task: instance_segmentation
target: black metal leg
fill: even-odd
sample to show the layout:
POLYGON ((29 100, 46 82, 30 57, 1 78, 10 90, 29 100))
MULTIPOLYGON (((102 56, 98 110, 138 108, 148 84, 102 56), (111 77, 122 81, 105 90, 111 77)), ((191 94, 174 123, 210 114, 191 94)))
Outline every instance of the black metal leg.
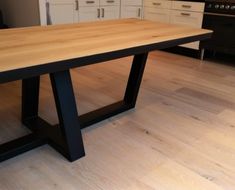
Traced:
POLYGON ((51 81, 59 119, 59 125, 53 126, 38 116, 40 76, 22 80, 22 121, 33 133, 1 145, 0 146, 0 161, 3 161, 44 144, 48 143, 65 156, 68 160, 73 161, 79 159, 85 155, 81 131, 80 129, 88 126, 125 111, 134 108, 135 106, 147 59, 148 53, 135 55, 132 66, 124 98, 123 100, 85 114, 78 116, 71 78, 69 70, 50 74, 51 81))
POLYGON ((138 94, 142 79, 146 63, 148 55, 148 53, 143 53, 145 54, 141 54, 135 55, 133 60, 132 67, 130 73, 126 90, 124 98, 124 102, 129 105, 133 108, 135 107, 136 102, 138 94))
POLYGON ((22 121, 24 124, 26 120, 33 118, 38 116, 38 110, 39 98, 40 80, 40 76, 35 77, 22 80, 22 116, 22 121))
POLYGON ((59 123, 62 134, 62 135, 65 139, 66 146, 67 150, 67 158, 71 161, 73 161, 84 156, 85 155, 83 143, 78 116, 74 94, 70 75, 69 71, 61 71, 63 72, 59 72, 50 74, 51 81, 54 94, 55 102, 56 102, 57 112, 59 119, 59 123))
POLYGON ((144 54, 139 54, 135 55, 133 61, 129 77, 125 94, 124 99, 118 102, 112 104, 93 111, 79 116, 79 120, 81 121, 81 128, 84 128, 103 120, 128 110, 134 108, 136 103, 137 98, 143 75, 148 55, 148 53, 142 53, 144 54))

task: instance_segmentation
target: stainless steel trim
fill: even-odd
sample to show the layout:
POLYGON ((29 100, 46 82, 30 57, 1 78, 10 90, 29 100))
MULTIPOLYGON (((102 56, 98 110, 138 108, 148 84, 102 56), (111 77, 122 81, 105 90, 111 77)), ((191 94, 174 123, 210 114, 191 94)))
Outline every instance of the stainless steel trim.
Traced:
POLYGON ((235 15, 225 14, 218 13, 214 13, 204 12, 204 15, 208 15, 219 16, 232 17, 233 17, 234 19, 235 15))

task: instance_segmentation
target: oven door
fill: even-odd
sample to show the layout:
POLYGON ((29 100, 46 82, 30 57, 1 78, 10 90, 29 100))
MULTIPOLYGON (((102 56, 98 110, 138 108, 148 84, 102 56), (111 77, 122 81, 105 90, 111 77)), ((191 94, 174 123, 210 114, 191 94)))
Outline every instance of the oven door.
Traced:
POLYGON ((216 51, 235 55, 235 15, 227 16, 219 14, 204 13, 203 24, 203 28, 213 30, 214 32, 212 36, 213 37, 208 40, 202 41, 200 45, 201 49, 207 49, 216 51))

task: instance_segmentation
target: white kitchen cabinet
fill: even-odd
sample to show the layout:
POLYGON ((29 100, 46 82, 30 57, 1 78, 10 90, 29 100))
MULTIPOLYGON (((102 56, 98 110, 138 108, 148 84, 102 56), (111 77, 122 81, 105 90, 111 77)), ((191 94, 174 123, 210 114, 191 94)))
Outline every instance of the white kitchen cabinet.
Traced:
MULTIPOLYGON (((160 0, 145 0, 144 3, 144 19, 161 22, 168 23, 177 24, 198 28, 202 28, 203 14, 205 3, 199 2, 182 1, 160 0)), ((199 50, 199 43, 201 42, 192 42, 194 43, 189 43, 181 45, 181 46, 193 49, 199 50)))
POLYGON ((136 18, 141 19, 143 16, 143 0, 121 0, 121 18, 136 18))
POLYGON ((47 24, 59 24, 70 23, 74 23, 78 22, 78 9, 79 9, 78 5, 78 1, 74 0, 48 0, 46 1, 45 1, 47 20, 47 24))
POLYGON ((81 0, 81 3, 79 0, 79 20, 80 22, 93 21, 106 20, 115 19, 119 19, 120 15, 120 0, 81 0))
POLYGON ((144 1, 144 18, 148 20, 162 22, 169 23, 170 21, 170 15, 171 1, 165 0, 148 0, 144 1))
POLYGON ((157 8, 145 7, 144 12, 144 19, 145 19, 153 21, 168 23, 170 22, 170 10, 168 9, 159 9, 157 8))
MULTIPOLYGON (((202 25, 203 15, 204 14, 196 12, 182 11, 176 10, 172 10, 171 13, 171 20, 170 22, 174 24, 178 24, 182 25, 189 26, 196 28, 201 28, 202 25)), ((183 47, 199 50, 199 41, 195 42, 194 42, 181 45, 183 47)))
POLYGON ((118 19, 119 19, 120 13, 120 8, 117 6, 103 6, 105 7, 101 7, 100 10, 101 10, 100 19, 103 20, 118 19))
POLYGON ((100 20, 100 11, 99 7, 93 6, 95 7, 91 6, 93 7, 80 7, 79 10, 79 22, 97 21, 100 20))
POLYGON ((121 9, 121 18, 136 18, 141 19, 142 17, 142 9, 143 11, 142 7, 138 6, 122 6, 121 9))
MULTIPOLYGON (((203 14, 205 3, 197 2, 193 2, 177 1, 173 1, 172 4, 172 8, 170 20, 170 23, 183 25, 192 27, 197 28, 202 28, 203 14)), ((200 42, 198 40, 197 42, 189 43, 181 45, 183 47, 199 50, 199 46, 200 42)))

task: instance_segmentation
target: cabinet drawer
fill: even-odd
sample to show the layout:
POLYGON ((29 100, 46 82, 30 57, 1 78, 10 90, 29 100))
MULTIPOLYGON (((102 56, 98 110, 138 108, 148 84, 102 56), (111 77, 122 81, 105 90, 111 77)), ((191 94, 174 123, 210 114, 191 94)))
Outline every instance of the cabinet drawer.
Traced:
POLYGON ((127 6, 125 5, 130 6, 142 6, 142 0, 121 0, 121 5, 123 6, 127 6))
POLYGON ((147 0, 145 1, 144 2, 144 6, 149 7, 163 9, 161 8, 166 9, 170 9, 171 7, 171 1, 165 0, 147 0))
POLYGON ((145 7, 144 15, 144 19, 154 21, 168 23, 170 22, 170 10, 168 9, 160 9, 148 7, 145 7))
POLYGON ((79 6, 99 6, 99 0, 79 0, 79 6))
POLYGON ((205 3, 199 2, 194 2, 178 1, 172 1, 172 9, 180 10, 189 11, 202 12, 204 11, 205 3))
POLYGON ((201 28, 202 27, 203 13, 191 12, 185 11, 181 11, 173 10, 172 9, 171 14, 170 22, 174 24, 178 24, 182 25, 189 26, 197 28, 201 28))
POLYGON ((116 6, 120 5, 120 0, 100 0, 100 5, 103 6, 116 6))

